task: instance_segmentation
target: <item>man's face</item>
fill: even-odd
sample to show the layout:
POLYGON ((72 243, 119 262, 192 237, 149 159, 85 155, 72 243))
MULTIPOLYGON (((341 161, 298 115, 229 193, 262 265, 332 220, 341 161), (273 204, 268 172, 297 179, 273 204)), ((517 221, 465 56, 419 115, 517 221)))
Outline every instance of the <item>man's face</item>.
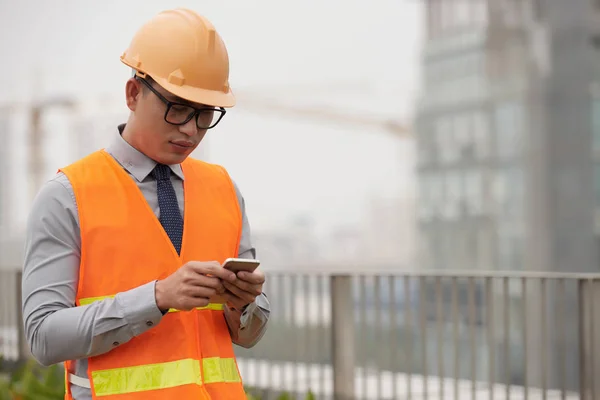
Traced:
MULTIPOLYGON (((195 117, 183 125, 174 125, 169 123, 164 119, 167 106, 161 98, 154 93, 140 81, 133 78, 128 81, 126 89, 128 107, 132 110, 131 129, 124 132, 125 138, 137 149, 158 163, 167 164, 178 164, 184 161, 200 143, 206 134, 207 129, 198 129, 195 117)), ((169 101, 188 105, 195 108, 202 108, 203 105, 190 102, 176 97, 155 83, 151 83, 153 89, 169 101)))

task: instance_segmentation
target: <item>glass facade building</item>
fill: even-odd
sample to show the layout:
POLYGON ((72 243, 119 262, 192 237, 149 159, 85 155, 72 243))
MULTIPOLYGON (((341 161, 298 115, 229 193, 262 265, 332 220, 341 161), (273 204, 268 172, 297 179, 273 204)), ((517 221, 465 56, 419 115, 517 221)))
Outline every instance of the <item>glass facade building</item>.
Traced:
MULTIPOLYGON (((422 58, 423 84, 415 121, 418 157, 418 260, 421 269, 439 270, 599 272, 600 228, 600 46, 600 2, 593 0, 429 0, 425 2, 427 35, 422 58)), ((533 310, 542 300, 539 287, 527 287, 526 303, 521 280, 510 283, 511 301, 506 312, 511 321, 510 352, 505 358, 494 360, 495 371, 503 371, 509 365, 511 383, 520 384, 526 376, 530 385, 541 381, 539 367, 522 365, 520 353, 525 351, 534 359, 540 359, 540 351, 547 359, 548 385, 553 386, 560 380, 555 342, 546 349, 539 348, 540 330, 545 328, 533 310), (512 334, 523 329, 526 324, 529 335, 527 341, 512 334)), ((501 326, 501 304, 494 303, 497 311, 493 317, 483 312, 476 336, 484 336, 493 318, 496 326, 501 326)), ((569 329, 565 352, 568 358, 577 353, 578 339, 574 329, 569 329)), ((578 387, 578 371, 573 358, 573 367, 567 371, 567 387, 578 387)), ((484 376, 491 362, 481 350, 476 363, 484 376)), ((576 310, 577 299, 572 291, 566 290, 567 309, 576 310)), ((576 327, 576 311, 563 316, 565 326, 576 327)), ((474 282, 475 296, 484 287, 485 279, 474 282)), ((557 299, 548 298, 547 309, 557 309, 557 299)), ((485 300, 477 300, 477 307, 484 307, 485 300)), ((460 366, 461 371, 468 371, 468 363, 460 366)), ((461 315, 468 315, 468 310, 461 308, 461 315)), ((503 343, 498 339, 497 347, 501 351, 503 343)), ((499 374, 498 381, 506 379, 499 374)))
POLYGON ((423 269, 484 270, 559 270, 598 271, 597 247, 592 240, 600 225, 591 223, 600 206, 600 90, 594 85, 594 77, 600 69, 600 58, 590 38, 594 30, 583 24, 592 6, 589 0, 561 1, 509 0, 432 0, 427 2, 427 38, 422 61, 423 83, 416 121, 418 157, 419 219, 419 263, 423 269))

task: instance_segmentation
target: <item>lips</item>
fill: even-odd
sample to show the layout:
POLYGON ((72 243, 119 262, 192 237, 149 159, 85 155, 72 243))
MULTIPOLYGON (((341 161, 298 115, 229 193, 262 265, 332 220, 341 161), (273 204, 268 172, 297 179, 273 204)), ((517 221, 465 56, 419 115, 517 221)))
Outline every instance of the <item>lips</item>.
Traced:
POLYGON ((194 146, 194 143, 192 142, 187 141, 183 140, 177 140, 175 141, 171 141, 172 144, 182 147, 186 148, 190 148, 194 146))

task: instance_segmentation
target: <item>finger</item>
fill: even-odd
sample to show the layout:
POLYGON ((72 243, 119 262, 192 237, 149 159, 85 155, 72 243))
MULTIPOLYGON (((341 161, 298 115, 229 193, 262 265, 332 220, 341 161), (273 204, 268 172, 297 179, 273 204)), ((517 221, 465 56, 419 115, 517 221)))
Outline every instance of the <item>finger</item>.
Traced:
POLYGON ((239 279, 230 285, 233 285, 245 292, 247 292, 255 296, 261 295, 262 291, 262 284, 256 284, 247 282, 240 279, 239 279))
POLYGON ((222 281, 216 277, 203 275, 195 272, 196 271, 191 271, 189 276, 187 276, 184 282, 190 286, 201 287, 206 287, 213 288, 217 290, 222 290, 222 281))
POLYGON ((244 304, 247 304, 253 302, 256 296, 253 295, 253 294, 242 289, 233 284, 231 284, 227 282, 223 282, 223 284, 228 291, 235 296, 244 301, 244 304))
POLYGON ((223 286, 223 281, 218 278, 214 277, 202 276, 201 278, 197 279, 196 286, 206 287, 211 288, 217 291, 218 292, 222 292, 225 290, 223 286))
POLYGON ((197 308, 201 308, 206 307, 209 303, 209 299, 207 298, 198 297, 194 298, 191 298, 187 301, 183 303, 185 304, 187 309, 190 310, 197 308))
POLYGON ((190 262, 189 264, 192 269, 196 272, 203 275, 210 275, 217 278, 227 281, 232 282, 236 280, 236 274, 223 268, 219 263, 215 262, 190 262))
POLYGON ((229 307, 232 307, 239 310, 249 303, 231 293, 227 292, 224 296, 224 298, 229 307))
POLYGON ((252 284, 258 284, 262 285, 265 281, 265 275, 260 271, 249 272, 245 271, 242 271, 237 274, 238 278, 244 281, 248 282, 252 284))
POLYGON ((217 290, 213 288, 208 287, 196 286, 192 286, 185 291, 186 295, 193 298, 203 298, 208 299, 213 296, 217 295, 217 290))

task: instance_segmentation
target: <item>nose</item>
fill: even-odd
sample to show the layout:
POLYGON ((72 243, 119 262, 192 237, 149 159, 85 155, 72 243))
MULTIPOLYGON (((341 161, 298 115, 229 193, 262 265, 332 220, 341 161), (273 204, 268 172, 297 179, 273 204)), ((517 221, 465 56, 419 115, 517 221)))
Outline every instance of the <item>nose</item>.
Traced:
POLYGON ((194 117, 184 125, 180 125, 179 129, 181 133, 183 133, 188 136, 190 137, 194 136, 198 134, 199 129, 197 128, 196 117, 194 117))

